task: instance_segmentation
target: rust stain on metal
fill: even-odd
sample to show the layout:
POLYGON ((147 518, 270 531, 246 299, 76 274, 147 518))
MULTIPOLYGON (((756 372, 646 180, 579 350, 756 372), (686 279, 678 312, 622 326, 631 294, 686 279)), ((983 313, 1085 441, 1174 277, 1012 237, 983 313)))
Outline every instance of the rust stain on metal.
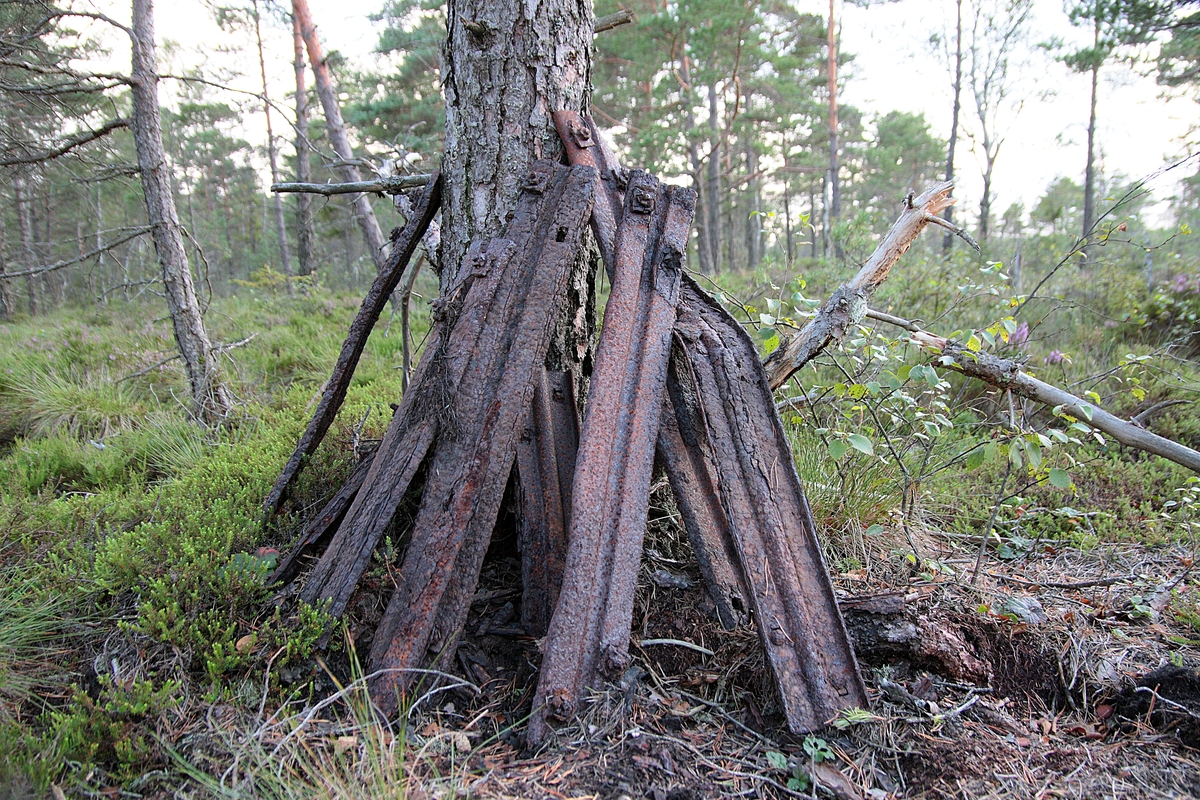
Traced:
POLYGON ((689 359, 678 340, 672 350, 657 448, 683 522, 715 606, 718 619, 725 628, 730 630, 748 621, 751 607, 750 593, 742 574, 728 519, 721 504, 721 492, 717 484, 717 471, 704 420, 704 410, 698 397, 689 359))
POLYGON ((612 290, 606 309, 577 457, 566 572, 548 635, 528 737, 535 742, 546 734, 548 722, 568 718, 575 712, 583 690, 601 676, 614 677, 627 666, 633 599, 645 528, 647 506, 682 265, 695 205, 694 191, 663 185, 647 172, 634 171, 613 252, 612 290))
POLYGON ((276 513, 284 500, 291 484, 299 473, 306 459, 314 453, 327 432, 344 400, 351 378, 373 328, 389 298, 399 282, 425 232, 441 205, 441 175, 435 171, 431 176, 406 225, 394 237, 388 259, 366 295, 348 333, 314 415, 264 503, 264 523, 276 513))
MULTIPOLYGON (((722 623, 729 626, 744 617, 747 605, 752 610, 784 703, 790 728, 797 733, 819 729, 842 708, 867 705, 865 690, 815 534, 815 526, 755 348, 742 327, 684 275, 675 330, 675 347, 663 402, 658 451, 722 623)), ((628 178, 590 119, 571 112, 556 112, 555 121, 571 162, 597 166, 601 184, 591 224, 611 277, 617 228, 621 221, 628 178), (579 133, 586 128, 591 146, 582 145, 579 133)), ((545 697, 559 714, 572 710, 559 698, 545 697)), ((531 722, 531 732, 542 736, 543 730, 531 722)))
POLYGON ((278 565, 267 581, 268 586, 277 582, 290 583, 299 571, 304 558, 325 547, 364 483, 373 462, 376 451, 374 448, 363 454, 346 482, 326 504, 319 513, 305 528, 299 541, 278 565))
POLYGON ((461 376, 446 397, 442 427, 451 421, 454 435, 439 436, 409 546, 398 571, 397 588, 380 623, 369 658, 372 669, 384 671, 369 683, 373 699, 386 714, 397 710, 399 695, 419 676, 410 670, 452 658, 455 644, 468 609, 514 459, 518 439, 527 420, 536 381, 541 374, 554 322, 557 318, 569 274, 594 199, 595 171, 587 167, 566 168, 549 161, 537 162, 506 234, 508 241, 492 240, 506 254, 487 270, 495 274, 484 302, 476 302, 476 286, 471 286, 449 340, 454 342, 465 319, 480 334, 469 348, 456 348, 456 357, 463 365, 461 376))
POLYGON ((749 585, 757 627, 778 685, 790 729, 798 733, 821 729, 843 708, 868 706, 866 693, 816 536, 816 529, 756 350, 745 330, 691 280, 685 280, 675 329, 689 365, 707 434, 698 444, 710 448, 704 463, 716 471, 710 476, 719 491, 743 577, 749 585))
POLYGON ((521 619, 525 632, 538 637, 545 635, 559 594, 567 549, 567 530, 571 513, 573 476, 577 452, 580 422, 574 391, 574 377, 566 372, 545 371, 536 383, 528 424, 518 443, 516 460, 519 480, 520 528, 518 533, 522 567, 521 619))

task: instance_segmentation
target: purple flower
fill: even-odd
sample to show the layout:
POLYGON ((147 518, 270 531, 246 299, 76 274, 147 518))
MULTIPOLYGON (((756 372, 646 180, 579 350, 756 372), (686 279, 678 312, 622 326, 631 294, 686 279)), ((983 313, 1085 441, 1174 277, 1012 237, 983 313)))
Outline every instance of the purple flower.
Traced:
POLYGON ((1061 364, 1066 357, 1064 353, 1056 349, 1043 359, 1045 364, 1061 364))
POLYGON ((1009 336, 1009 343, 1016 348, 1028 342, 1030 330, 1027 322, 1021 322, 1009 336))

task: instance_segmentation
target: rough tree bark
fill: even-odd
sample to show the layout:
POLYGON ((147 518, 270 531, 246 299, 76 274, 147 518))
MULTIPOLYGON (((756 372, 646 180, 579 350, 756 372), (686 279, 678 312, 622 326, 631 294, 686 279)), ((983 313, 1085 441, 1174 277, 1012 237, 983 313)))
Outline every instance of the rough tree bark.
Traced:
POLYGON ((721 214, 722 209, 721 196, 721 177, 720 162, 722 145, 717 106, 717 94, 715 85, 710 83, 708 87, 709 127, 711 147, 708 159, 706 193, 708 198, 706 227, 707 227, 713 273, 719 272, 722 265, 722 242, 723 236, 721 214))
POLYGON ((198 417, 209 424, 217 423, 229 415, 233 405, 232 395, 222 381, 198 304, 171 187, 171 176, 163 148, 157 88, 158 78, 155 51, 152 0, 132 0, 132 68, 130 81, 134 112, 133 131, 140 175, 152 236, 162 271, 163 281, 174 332, 188 378, 191 394, 198 417))
MULTIPOLYGON (((277 150, 274 138, 263 47, 260 26, 260 14, 257 0, 252 0, 253 18, 262 87, 262 97, 268 137, 268 154, 272 183, 279 182, 277 150)), ((291 276, 293 272, 282 199, 278 193, 273 193, 273 201, 276 230, 278 236, 282 269, 285 275, 291 276)), ((289 292, 292 287, 289 281, 289 292)))
POLYGON ((710 241, 707 219, 707 211, 710 201, 702 176, 704 167, 699 152, 699 143, 696 137, 696 120, 690 93, 691 87, 690 60, 685 47, 680 59, 682 81, 687 85, 689 92, 685 105, 685 121, 693 186, 698 195, 697 213, 695 223, 698 260, 700 271, 705 274, 714 274, 714 264, 719 263, 719 256, 715 257, 710 241))
MULTIPOLYGON (((324 111, 330 142, 340 161, 338 167, 343 181, 356 182, 361 180, 361 175, 355 163, 355 157, 347 136, 338 101, 337 93, 332 81, 310 12, 307 0, 292 0, 293 13, 305 43, 314 75, 317 94, 324 111)), ((387 243, 373 210, 368 195, 358 195, 353 202, 355 220, 362 232, 375 267, 379 271, 385 266, 387 254, 387 243)))
MULTIPOLYGON (((307 183, 311 181, 311 172, 308 137, 308 99, 305 75, 305 48, 297 17, 293 13, 292 18, 294 52, 295 92, 295 126, 296 182, 307 183)), ((297 219, 297 252, 300 275, 311 275, 314 269, 314 232, 311 196, 301 192, 297 197, 296 211, 297 219)))
MULTIPOLYGON (((557 110, 588 111, 594 26, 591 0, 545 0, 534 5, 516 0, 455 0, 447 5, 447 38, 443 54, 443 81, 446 109, 445 148, 442 165, 444 192, 439 266, 442 291, 453 284, 471 240, 497 236, 503 231, 534 159, 559 159, 564 152, 550 114, 557 110)), ((589 231, 569 279, 568 295, 547 356, 547 368, 572 372, 577 378, 576 397, 587 396, 582 381, 590 374, 591 350, 594 337, 594 289, 597 255, 589 231)))

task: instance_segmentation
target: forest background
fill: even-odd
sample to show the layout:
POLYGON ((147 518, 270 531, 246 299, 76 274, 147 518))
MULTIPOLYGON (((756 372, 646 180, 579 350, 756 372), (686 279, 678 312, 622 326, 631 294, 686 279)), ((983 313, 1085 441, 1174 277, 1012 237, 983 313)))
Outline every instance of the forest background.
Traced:
MULTIPOLYGON (((311 88, 296 94, 290 10, 265 1, 191 8, 183 17, 220 34, 208 43, 160 41, 163 145, 199 299, 232 409, 218 425, 196 412, 174 342, 128 123, 132 98, 115 73, 128 62, 128 39, 102 15, 122 19, 123 8, 84 4, 38 28, 48 5, 17 0, 0 4, 0 144, 0 517, 3 521, 0 646, 0 746, 7 780, 42 791, 49 784, 130 785, 172 765, 162 731, 190 703, 240 696, 272 653, 280 670, 307 663, 323 619, 316 609, 298 626, 264 613, 267 547, 281 548, 348 471, 362 442, 379 436, 418 356, 438 278, 426 268, 372 338, 332 437, 306 472, 290 516, 264 535, 258 507, 296 438, 376 266, 349 201, 271 195, 272 170, 287 181, 309 160, 312 181, 338 180, 336 157, 311 88), (50 632, 63 653, 59 669, 41 651, 50 632)), ((770 353, 868 256, 911 194, 944 177, 960 179, 951 219, 979 243, 979 252, 940 230, 921 237, 873 302, 877 309, 1009 359, 1101 407, 1196 449, 1200 444, 1197 389, 1200 175, 1194 153, 1200 17, 1191 3, 968 1, 942 4, 937 18, 909 3, 625 2, 637 19, 597 36, 592 111, 626 161, 700 192, 690 266, 770 353), (905 39, 890 43, 880 19, 904 20, 905 39), (850 27, 871 18, 879 41, 850 27), (1021 144, 1033 127, 1044 145, 1021 144)), ((895 327, 873 321, 827 352, 781 390, 778 402, 836 574, 869 577, 911 567, 919 580, 971 580, 975 556, 948 557, 942 544, 965 540, 991 560, 1028 558, 1046 539, 1084 549, 1115 542, 1191 547, 1197 479, 1181 466, 1115 444, 1085 423, 958 376, 895 327)), ((373 10, 374 55, 327 54, 359 168, 367 175, 423 174, 438 166, 443 126, 438 68, 446 21, 438 2, 394 0, 373 10)), ((1172 652, 1193 664, 1200 611, 1193 579, 1179 583, 1168 616, 1188 631, 1172 652)), ((370 196, 385 229, 401 221, 386 197, 370 196)), ((341 30, 332 10, 313 4, 320 29, 341 30)), ((160 33, 174 24, 160 6, 160 33)), ((599 1, 597 17, 619 8, 599 1)))

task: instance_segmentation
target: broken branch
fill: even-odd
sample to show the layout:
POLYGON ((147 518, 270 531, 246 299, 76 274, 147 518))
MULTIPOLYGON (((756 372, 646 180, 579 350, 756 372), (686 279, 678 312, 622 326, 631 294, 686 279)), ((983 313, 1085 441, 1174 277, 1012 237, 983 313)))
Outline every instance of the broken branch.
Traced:
POLYGON ((393 176, 374 180, 337 183, 308 183, 284 182, 272 184, 270 191, 280 193, 308 193, 326 196, 362 193, 398 194, 404 191, 425 186, 431 177, 428 173, 419 175, 393 176))
POLYGON ((101 138, 115 130, 129 127, 131 123, 130 118, 119 118, 108 122, 96 129, 87 131, 68 138, 59 146, 38 154, 23 156, 14 156, 0 159, 0 166, 7 166, 37 163, 53 160, 79 146, 101 138))
POLYGON ((627 9, 622 9, 615 12, 595 19, 594 28, 594 33, 601 33, 634 21, 635 17, 634 13, 627 9))
POLYGON ((878 288, 887 278, 891 269, 925 227, 938 219, 937 215, 955 202, 949 195, 953 182, 941 182, 931 187, 919 196, 906 201, 904 210, 869 259, 852 279, 838 288, 802 329, 787 342, 769 355, 764 363, 770 386, 776 389, 835 339, 839 340, 866 316, 868 303, 878 288))
MULTIPOLYGON (((960 373, 980 380, 1020 396, 1051 407, 1111 436, 1122 444, 1160 456, 1200 473, 1200 452, 1155 434, 1133 423, 1123 420, 1068 392, 1044 382, 1024 372, 1016 361, 987 353, 970 351, 964 344, 925 331, 909 321, 890 318, 881 321, 897 320, 902 328, 909 331, 913 342, 925 349, 940 355, 942 364, 960 373)), ((878 319, 891 316, 868 311, 865 315, 878 319)))

